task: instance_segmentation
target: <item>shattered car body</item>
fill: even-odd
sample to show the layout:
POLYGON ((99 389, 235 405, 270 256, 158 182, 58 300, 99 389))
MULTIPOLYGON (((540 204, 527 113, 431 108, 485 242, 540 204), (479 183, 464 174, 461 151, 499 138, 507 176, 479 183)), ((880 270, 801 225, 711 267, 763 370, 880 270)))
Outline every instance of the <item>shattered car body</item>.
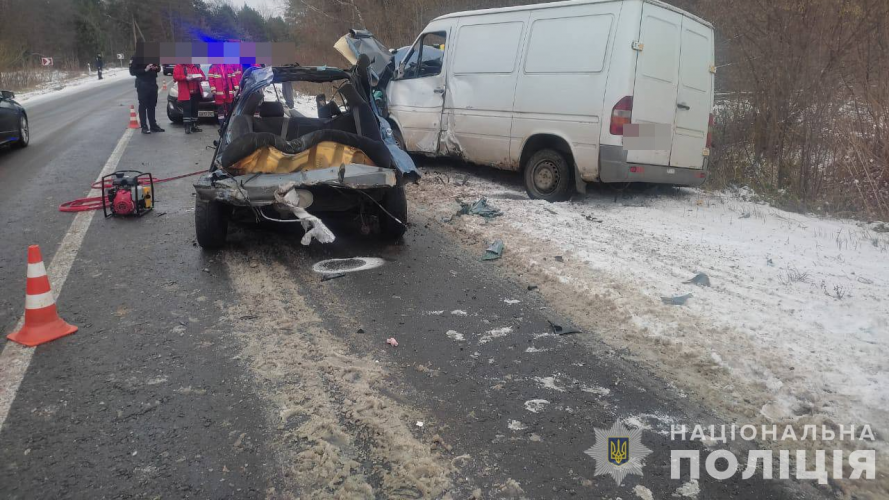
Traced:
MULTIPOLYGON (((235 209, 251 210, 255 219, 283 222, 301 222, 309 237, 324 234, 323 224, 315 214, 329 212, 351 212, 361 218, 363 228, 378 225, 381 236, 395 238, 404 234, 407 214, 404 182, 419 179, 419 174, 411 158, 397 146, 388 123, 379 113, 371 95, 369 60, 362 56, 349 71, 328 67, 308 67, 296 66, 253 68, 246 71, 231 114, 224 123, 210 170, 196 181, 196 228, 199 244, 208 249, 224 244, 228 220, 235 209), (300 116, 294 109, 286 113, 280 101, 265 101, 265 89, 275 83, 308 82, 339 85, 336 93, 342 97, 344 110, 332 101, 319 106, 319 117, 300 116)), ((322 243, 333 238, 315 237, 322 243)))

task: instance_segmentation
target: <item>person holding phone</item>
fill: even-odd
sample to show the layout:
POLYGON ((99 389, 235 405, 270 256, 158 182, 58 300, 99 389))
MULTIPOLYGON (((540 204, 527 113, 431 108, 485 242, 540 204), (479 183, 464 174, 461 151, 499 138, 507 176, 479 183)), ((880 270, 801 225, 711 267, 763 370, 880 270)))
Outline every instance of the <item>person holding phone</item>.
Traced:
POLYGON ((185 128, 185 133, 189 134, 193 132, 200 132, 203 130, 196 126, 198 111, 198 106, 201 99, 201 89, 200 82, 206 79, 206 76, 198 65, 192 64, 177 64, 174 69, 173 77, 178 85, 178 100, 183 110, 183 121, 185 128))
POLYGON ((156 111, 158 91, 157 78, 160 67, 159 61, 150 61, 136 54, 130 61, 129 73, 136 78, 135 83, 139 104, 139 116, 143 134, 150 134, 154 132, 164 132, 165 130, 156 124, 156 111))

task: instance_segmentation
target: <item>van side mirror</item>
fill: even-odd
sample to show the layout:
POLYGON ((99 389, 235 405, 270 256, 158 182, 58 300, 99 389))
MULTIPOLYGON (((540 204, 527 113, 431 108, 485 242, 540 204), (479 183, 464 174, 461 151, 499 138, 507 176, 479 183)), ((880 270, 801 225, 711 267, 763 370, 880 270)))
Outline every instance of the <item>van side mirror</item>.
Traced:
POLYGON ((4 99, 10 99, 10 100, 15 98, 15 93, 11 91, 7 91, 3 90, 5 91, 0 91, 0 93, 4 99))

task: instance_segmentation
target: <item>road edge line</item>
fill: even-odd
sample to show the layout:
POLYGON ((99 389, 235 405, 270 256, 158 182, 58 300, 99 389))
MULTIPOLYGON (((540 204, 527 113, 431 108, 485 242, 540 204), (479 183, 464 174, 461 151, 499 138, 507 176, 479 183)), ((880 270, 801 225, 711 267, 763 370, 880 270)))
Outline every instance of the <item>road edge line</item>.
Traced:
MULTIPOLYGON (((0 431, 1 433, 9 412, 36 348, 26 347, 8 340, 0 355, 0 431)), ((47 269, 54 297, 57 301, 96 211, 78 212, 60 243, 47 269)), ((126 129, 97 177, 97 183, 102 177, 115 171, 132 136, 134 129, 126 129)), ((92 197, 101 196, 102 189, 92 188, 87 196, 92 197)), ((19 331, 24 321, 23 314, 12 331, 19 331)))

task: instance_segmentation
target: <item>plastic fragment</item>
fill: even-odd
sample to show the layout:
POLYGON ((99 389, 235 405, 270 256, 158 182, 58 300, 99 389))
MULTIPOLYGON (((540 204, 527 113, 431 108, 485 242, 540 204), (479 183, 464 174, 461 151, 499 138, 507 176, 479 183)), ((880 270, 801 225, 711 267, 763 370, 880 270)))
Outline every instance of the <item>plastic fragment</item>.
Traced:
POLYGON ((669 305, 680 305, 680 306, 685 304, 690 297, 691 299, 693 295, 689 293, 684 295, 671 297, 661 297, 662 303, 669 305))
POLYGON ((708 275, 704 273, 699 273, 689 281, 683 282, 686 284, 694 284, 706 287, 710 287, 711 285, 708 275))
POLYGON ((398 347, 398 343, 395 338, 388 338, 386 341, 386 343, 394 347, 398 347))
POLYGON ((493 242, 486 250, 481 260, 486 261, 496 260, 501 258, 504 247, 503 241, 498 239, 493 242))
POLYGON ((471 204, 460 202, 461 208, 455 215, 477 215, 482 217, 488 219, 503 215, 501 210, 487 204, 487 198, 483 197, 471 204))

